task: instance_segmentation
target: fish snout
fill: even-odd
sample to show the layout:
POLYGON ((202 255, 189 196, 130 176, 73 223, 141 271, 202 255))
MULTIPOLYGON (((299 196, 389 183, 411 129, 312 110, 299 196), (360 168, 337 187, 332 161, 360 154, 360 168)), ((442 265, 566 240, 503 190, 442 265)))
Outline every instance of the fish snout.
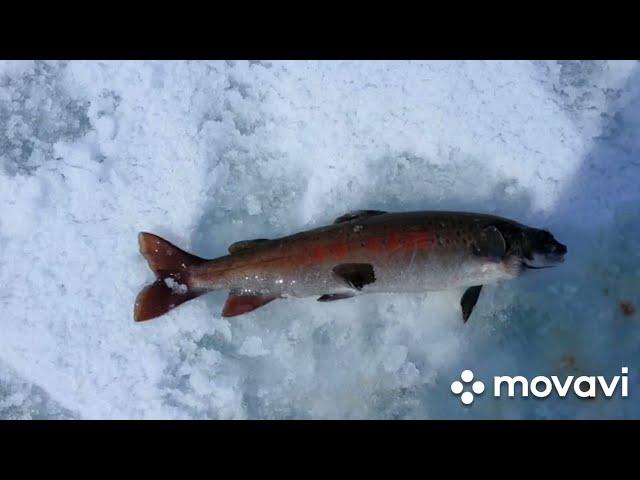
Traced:
POLYGON ((555 242, 557 243, 552 247, 551 252, 552 253, 557 255, 564 256, 567 252, 567 247, 563 244, 559 242, 555 242))
POLYGON ((554 240, 553 244, 548 246, 544 255, 547 264, 563 263, 565 259, 564 257, 567 252, 567 247, 563 244, 554 240))
POLYGON ((525 262, 526 267, 535 269, 538 268, 546 268, 565 261, 564 257, 568 250, 567 246, 557 241, 551 233, 545 230, 531 229, 529 237, 528 247, 525 251, 525 262))

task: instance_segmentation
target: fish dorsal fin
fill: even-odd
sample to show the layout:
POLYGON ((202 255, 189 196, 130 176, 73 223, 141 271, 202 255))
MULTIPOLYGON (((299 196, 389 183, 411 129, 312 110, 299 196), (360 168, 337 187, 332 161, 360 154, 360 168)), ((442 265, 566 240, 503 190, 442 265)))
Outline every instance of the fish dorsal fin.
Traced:
POLYGON ((269 239, 254 239, 250 240, 245 240, 236 242, 230 245, 228 248, 229 253, 231 254, 250 249, 254 248, 257 246, 269 241, 269 239))
POLYGON ((239 294, 231 291, 225 303, 222 314, 223 317, 231 317, 250 312, 278 298, 278 296, 252 295, 250 294, 239 294))
POLYGON ((332 270, 334 275, 348 285, 348 286, 357 290, 361 290, 364 286, 375 282, 375 276, 373 266, 367 263, 343 263, 335 266, 332 270))
POLYGON ((473 246, 473 253, 476 255, 496 260, 501 259, 504 257, 506 250, 506 243, 500 231, 494 226, 489 226, 483 229, 473 246))
POLYGON ((371 210, 355 210, 357 211, 352 211, 345 214, 335 219, 333 223, 336 224, 350 221, 354 220, 358 220, 369 217, 389 213, 385 211, 371 210))

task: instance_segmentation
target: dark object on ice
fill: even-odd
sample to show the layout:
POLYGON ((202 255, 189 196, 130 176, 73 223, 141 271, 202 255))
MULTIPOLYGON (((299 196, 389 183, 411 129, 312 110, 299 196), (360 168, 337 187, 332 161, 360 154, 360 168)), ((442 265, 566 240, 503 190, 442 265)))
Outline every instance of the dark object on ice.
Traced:
POLYGON ((316 296, 321 303, 349 298, 359 294, 381 292, 421 292, 460 288, 467 288, 461 299, 462 318, 466 322, 473 310, 483 285, 517 277, 525 270, 547 268, 563 261, 567 248, 546 231, 526 226, 505 218, 484 214, 434 211, 394 213, 372 210, 362 210, 345 214, 330 225, 277 239, 259 239, 236 242, 229 247, 229 255, 210 260, 199 258, 184 251, 155 235, 148 233, 139 233, 140 251, 157 277, 156 281, 142 290, 136 299, 134 317, 136 321, 152 319, 187 301, 212 290, 229 289, 230 293, 223 310, 223 316, 230 317, 250 312, 278 298, 316 296))
POLYGON ((622 312, 625 316, 630 316, 634 314, 636 310, 633 304, 629 302, 625 301, 620 303, 620 308, 622 312))
POLYGON ((574 355, 569 353, 562 355, 561 362, 561 366, 565 368, 568 368, 575 369, 576 365, 576 359, 574 355))

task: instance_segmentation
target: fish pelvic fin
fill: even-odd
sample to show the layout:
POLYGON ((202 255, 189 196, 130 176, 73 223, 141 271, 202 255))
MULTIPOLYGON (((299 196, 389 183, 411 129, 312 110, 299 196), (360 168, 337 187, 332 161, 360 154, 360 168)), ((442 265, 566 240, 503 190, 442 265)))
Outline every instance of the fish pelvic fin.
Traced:
POLYGON ((344 299, 351 298, 356 295, 355 294, 350 292, 348 293, 340 293, 328 294, 324 294, 317 299, 317 301, 322 302, 326 302, 339 300, 344 299))
POLYGON ((204 263, 206 260, 183 251, 169 242, 151 233, 141 232, 138 236, 140 252, 145 258, 157 279, 154 283, 147 285, 137 296, 134 309, 134 320, 138 322, 152 319, 164 314, 173 308, 206 292, 194 289, 190 283, 190 277, 189 273, 190 267, 204 263))

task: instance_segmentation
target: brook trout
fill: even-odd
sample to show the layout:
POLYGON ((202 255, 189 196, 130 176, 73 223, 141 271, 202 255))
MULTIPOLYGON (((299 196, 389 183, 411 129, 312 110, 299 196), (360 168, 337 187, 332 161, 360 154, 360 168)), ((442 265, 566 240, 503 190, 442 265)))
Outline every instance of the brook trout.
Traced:
POLYGON ((226 318, 252 311, 278 298, 317 296, 321 302, 342 300, 361 294, 379 292, 424 292, 466 287, 460 303, 463 321, 467 321, 477 301, 483 285, 518 277, 523 271, 549 267, 563 261, 568 248, 556 240, 548 231, 529 227, 502 217, 473 213, 432 211, 393 213, 371 210, 348 212, 330 225, 276 239, 259 239, 236 242, 230 246, 228 255, 208 260, 191 255, 152 233, 139 233, 140 250, 158 279, 143 289, 135 300, 134 321, 143 321, 157 317, 185 302, 213 290, 231 290, 221 313, 226 318))

